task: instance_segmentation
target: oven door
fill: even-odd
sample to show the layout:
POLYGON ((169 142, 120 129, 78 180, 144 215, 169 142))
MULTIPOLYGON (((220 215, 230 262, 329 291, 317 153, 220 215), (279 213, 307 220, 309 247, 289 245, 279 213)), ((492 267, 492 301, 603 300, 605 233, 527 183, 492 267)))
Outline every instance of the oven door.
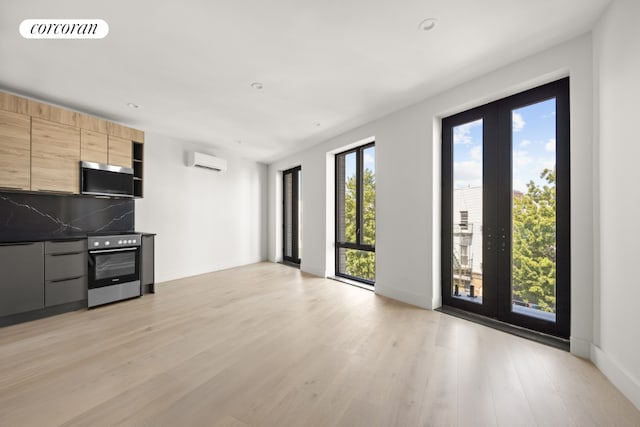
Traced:
POLYGON ((88 288, 93 289, 113 285, 136 281, 140 280, 139 257, 139 247, 132 247, 128 248, 122 248, 98 250, 89 251, 88 278, 88 288))

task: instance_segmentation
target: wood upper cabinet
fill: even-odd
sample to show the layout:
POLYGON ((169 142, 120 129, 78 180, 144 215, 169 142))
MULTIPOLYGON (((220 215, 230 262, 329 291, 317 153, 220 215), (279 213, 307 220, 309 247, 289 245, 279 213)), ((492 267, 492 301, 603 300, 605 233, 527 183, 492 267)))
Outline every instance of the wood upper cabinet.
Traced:
POLYGON ((14 95, 3 92, 0 92, 0 109, 3 110, 21 114, 29 116, 28 100, 14 95))
POLYGON ((32 118, 31 149, 31 189, 36 190, 75 193, 79 193, 80 130, 76 127, 55 123, 40 119, 32 118))
POLYGON ((28 100, 28 109, 29 113, 33 118, 37 118, 53 122, 67 125, 77 127, 79 126, 79 113, 51 105, 31 100, 28 100))
POLYGON ((144 142, 144 132, 136 129, 130 129, 130 134, 132 141, 137 142, 143 144, 144 142))
POLYGON ((30 190, 30 177, 31 157, 30 136, 31 120, 29 116, 0 110, 0 187, 26 190, 30 190))
POLYGON ((133 168, 135 163, 135 186, 134 191, 137 197, 142 197, 142 144, 144 140, 144 132, 102 119, 52 105, 14 95, 0 91, 0 191, 4 188, 22 190, 79 193, 80 160, 133 168), (138 155, 133 162, 134 141, 138 155))
POLYGON ((108 135, 108 122, 105 120, 79 113, 79 122, 80 128, 87 130, 96 132, 108 135))
POLYGON ((112 165, 121 166, 132 168, 132 140, 109 135, 108 140, 108 163, 112 165))
POLYGON ((81 132, 81 143, 80 160, 84 161, 102 163, 108 163, 108 137, 107 135, 82 129, 81 132))

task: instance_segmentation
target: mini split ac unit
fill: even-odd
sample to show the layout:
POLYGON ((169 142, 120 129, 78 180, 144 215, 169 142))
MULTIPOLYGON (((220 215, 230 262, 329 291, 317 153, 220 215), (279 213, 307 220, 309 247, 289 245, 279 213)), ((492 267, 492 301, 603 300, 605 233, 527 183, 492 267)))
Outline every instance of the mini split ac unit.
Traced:
POLYGON ((220 172, 225 172, 227 169, 227 161, 221 158, 206 154, 197 152, 189 152, 188 161, 188 166, 192 166, 204 168, 220 172))

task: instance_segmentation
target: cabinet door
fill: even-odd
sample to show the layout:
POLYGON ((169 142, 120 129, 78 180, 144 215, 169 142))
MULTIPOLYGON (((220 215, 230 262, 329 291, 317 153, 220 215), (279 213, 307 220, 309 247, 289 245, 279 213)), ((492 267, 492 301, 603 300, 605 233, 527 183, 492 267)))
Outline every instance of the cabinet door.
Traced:
POLYGON ((80 160, 84 161, 102 163, 108 163, 108 139, 107 135, 82 129, 81 132, 81 149, 80 160))
POLYGON ((112 165, 121 166, 132 168, 132 141, 122 138, 110 135, 108 136, 108 163, 112 165))
POLYGON ((44 281, 43 244, 40 242, 21 245, 0 246, 0 303, 0 317, 44 308, 44 281))
POLYGON ((29 116, 14 113, 0 110, 0 187, 26 190, 30 190, 31 143, 30 136, 30 131, 31 121, 29 116))
POLYGON ((74 193, 79 193, 80 129, 71 126, 50 122, 32 117, 31 189, 35 190, 74 193))

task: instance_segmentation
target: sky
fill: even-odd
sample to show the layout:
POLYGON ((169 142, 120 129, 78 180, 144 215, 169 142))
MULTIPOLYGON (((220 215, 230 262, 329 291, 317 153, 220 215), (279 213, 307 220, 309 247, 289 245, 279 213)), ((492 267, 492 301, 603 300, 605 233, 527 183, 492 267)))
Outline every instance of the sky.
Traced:
MULTIPOLYGON (((555 99, 551 99, 512 111, 512 153, 513 175, 513 189, 522 192, 526 192, 526 184, 531 180, 539 184, 545 183, 540 179, 541 172, 546 168, 554 169, 555 165, 555 139, 556 135, 555 122, 555 99)), ((454 127, 454 188, 462 188, 473 187, 482 185, 482 119, 454 127)))
MULTIPOLYGON (((364 170, 369 169, 375 173, 375 146, 364 149, 364 170)), ((346 167, 346 180, 350 177, 355 175, 356 165, 355 160, 356 156, 355 152, 346 156, 345 169, 346 167)))

